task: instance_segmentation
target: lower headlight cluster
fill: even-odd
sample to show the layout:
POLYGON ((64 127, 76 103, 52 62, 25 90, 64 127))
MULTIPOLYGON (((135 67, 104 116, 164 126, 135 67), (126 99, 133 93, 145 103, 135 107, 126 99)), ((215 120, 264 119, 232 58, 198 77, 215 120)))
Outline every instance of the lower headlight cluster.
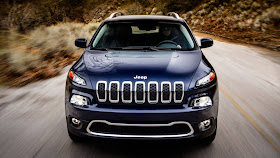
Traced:
POLYGON ((206 120, 205 120, 199 123, 199 125, 198 125, 200 130, 203 131, 205 131, 211 127, 211 121, 212 120, 208 119, 206 120))
POLYGON ((82 106, 82 107, 86 105, 88 105, 88 99, 86 97, 78 95, 72 95, 70 102, 73 104, 80 106, 82 106))
POLYGON ((76 118, 72 118, 71 121, 73 126, 76 127, 80 127, 82 123, 81 122, 80 120, 76 118))
POLYGON ((197 98, 193 99, 191 106, 195 108, 201 108, 205 107, 212 106, 212 102, 210 97, 208 96, 204 96, 197 98))

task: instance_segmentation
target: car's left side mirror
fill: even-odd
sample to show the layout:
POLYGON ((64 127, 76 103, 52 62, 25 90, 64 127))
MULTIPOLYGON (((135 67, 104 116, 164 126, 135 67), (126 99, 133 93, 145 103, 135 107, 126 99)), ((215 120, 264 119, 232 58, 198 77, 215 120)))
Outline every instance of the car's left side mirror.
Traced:
POLYGON ((204 48, 211 47, 213 44, 213 40, 210 38, 202 38, 201 40, 201 44, 200 48, 204 48))
POLYGON ((87 39, 83 38, 79 38, 75 40, 75 46, 82 48, 86 48, 87 39))

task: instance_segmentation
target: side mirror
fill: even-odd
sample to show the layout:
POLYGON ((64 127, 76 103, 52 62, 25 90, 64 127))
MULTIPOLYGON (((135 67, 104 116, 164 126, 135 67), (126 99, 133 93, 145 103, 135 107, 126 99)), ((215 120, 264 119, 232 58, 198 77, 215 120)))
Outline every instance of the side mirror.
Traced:
POLYGON ((200 48, 204 48, 211 47, 213 44, 213 40, 210 38, 202 38, 201 40, 201 44, 200 48))
POLYGON ((88 39, 83 38, 79 38, 75 40, 75 46, 82 48, 86 48, 87 40, 88 39))

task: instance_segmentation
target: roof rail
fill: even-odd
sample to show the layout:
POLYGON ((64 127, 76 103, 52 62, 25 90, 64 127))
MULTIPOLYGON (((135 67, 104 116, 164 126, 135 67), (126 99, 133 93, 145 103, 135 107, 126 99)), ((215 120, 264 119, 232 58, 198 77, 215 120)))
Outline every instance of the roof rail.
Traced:
POLYGON ((177 13, 173 12, 170 12, 166 15, 171 16, 172 16, 177 19, 180 19, 180 17, 177 13))
POLYGON ((122 13, 124 12, 116 12, 112 13, 109 17, 109 19, 111 19, 117 16, 117 14, 120 14, 121 16, 126 14, 122 13))

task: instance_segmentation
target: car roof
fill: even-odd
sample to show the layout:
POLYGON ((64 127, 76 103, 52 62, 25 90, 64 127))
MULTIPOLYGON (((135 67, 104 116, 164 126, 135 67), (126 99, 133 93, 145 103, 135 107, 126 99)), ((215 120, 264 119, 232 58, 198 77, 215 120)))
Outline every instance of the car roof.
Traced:
POLYGON ((178 19, 172 16, 155 15, 123 15, 121 16, 117 16, 112 18, 108 18, 103 22, 109 22, 124 21, 128 21, 141 20, 164 21, 182 22, 183 22, 185 21, 181 18, 178 18, 178 19))

